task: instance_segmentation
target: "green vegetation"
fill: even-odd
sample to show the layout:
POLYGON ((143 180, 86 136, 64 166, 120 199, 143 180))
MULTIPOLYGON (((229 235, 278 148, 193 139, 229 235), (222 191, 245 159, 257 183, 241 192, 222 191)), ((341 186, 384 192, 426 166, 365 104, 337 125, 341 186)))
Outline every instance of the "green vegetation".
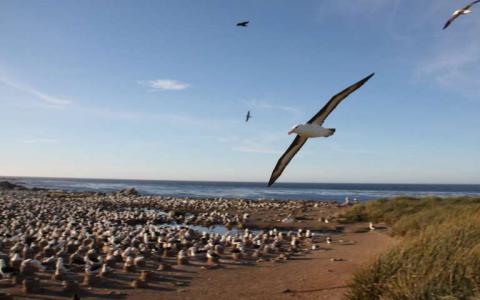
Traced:
POLYGON ((347 299, 444 299, 480 299, 480 198, 460 198, 396 198, 389 200, 380 200, 354 206, 344 217, 348 221, 364 221, 385 222, 392 226, 392 234, 401 237, 399 245, 380 256, 372 265, 356 273, 351 283, 347 299))

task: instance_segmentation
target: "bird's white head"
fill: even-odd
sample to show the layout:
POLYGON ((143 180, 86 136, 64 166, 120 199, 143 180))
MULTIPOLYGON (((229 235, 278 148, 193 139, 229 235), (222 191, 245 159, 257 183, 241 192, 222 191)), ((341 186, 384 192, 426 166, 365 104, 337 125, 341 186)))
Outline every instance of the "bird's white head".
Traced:
POLYGON ((290 135, 294 133, 297 133, 297 131, 296 131, 300 125, 296 125, 287 133, 290 135))

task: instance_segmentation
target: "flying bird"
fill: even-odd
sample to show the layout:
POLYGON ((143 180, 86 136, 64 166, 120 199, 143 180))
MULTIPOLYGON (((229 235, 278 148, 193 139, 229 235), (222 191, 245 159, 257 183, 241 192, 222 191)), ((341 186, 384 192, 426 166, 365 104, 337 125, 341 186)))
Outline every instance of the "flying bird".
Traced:
POLYGON ((321 137, 329 137, 335 133, 335 128, 324 128, 322 125, 331 112, 335 109, 340 102, 368 81, 374 74, 373 73, 363 79, 345 89, 331 98, 325 106, 305 124, 295 125, 287 134, 298 134, 292 143, 278 161, 271 175, 268 186, 271 186, 280 176, 290 161, 306 142, 308 138, 321 137))
POLYGON ((246 117, 245 122, 248 122, 251 117, 250 111, 248 111, 246 117))
POLYGON ((471 2, 471 3, 464 7, 455 11, 448 20, 444 26, 443 29, 445 29, 450 26, 453 21, 459 17, 459 16, 464 15, 471 13, 471 7, 475 4, 480 2, 480 0, 478 0, 471 2))
POLYGON ((236 26, 243 27, 247 27, 249 23, 249 21, 242 21, 244 22, 240 22, 236 24, 236 26))

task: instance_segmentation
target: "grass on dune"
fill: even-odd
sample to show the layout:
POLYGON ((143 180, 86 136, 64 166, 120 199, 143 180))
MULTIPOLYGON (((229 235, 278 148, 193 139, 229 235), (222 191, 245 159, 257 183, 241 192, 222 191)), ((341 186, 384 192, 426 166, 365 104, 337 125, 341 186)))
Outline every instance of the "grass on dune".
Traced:
POLYGON ((356 273, 350 285, 347 299, 445 299, 480 299, 480 198, 397 198, 390 200, 378 200, 355 206, 344 217, 350 221, 359 220, 363 221, 386 222, 392 226, 392 235, 402 236, 400 244, 383 254, 368 267, 356 273))

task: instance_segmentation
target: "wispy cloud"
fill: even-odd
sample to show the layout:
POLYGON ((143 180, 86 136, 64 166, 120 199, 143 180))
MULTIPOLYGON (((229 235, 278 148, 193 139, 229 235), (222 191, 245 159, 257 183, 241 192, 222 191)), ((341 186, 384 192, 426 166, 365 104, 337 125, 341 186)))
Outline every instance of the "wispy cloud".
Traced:
POLYGON ((167 79, 155 79, 157 80, 139 81, 138 82, 139 84, 150 87, 151 89, 158 90, 183 90, 189 87, 190 85, 186 83, 175 80, 167 79))
POLYGON ((435 13, 431 19, 435 20, 435 28, 438 32, 438 36, 429 46, 426 50, 426 55, 418 62, 414 72, 414 77, 415 81, 422 83, 430 81, 442 88, 454 91, 467 97, 480 95, 478 91, 478 86, 480 82, 478 75, 480 71, 480 42, 477 37, 480 33, 480 20, 472 16, 467 16, 461 17, 450 27, 442 32, 441 27, 453 11, 463 5, 460 3, 455 4, 450 1, 432 1, 426 9, 420 11, 430 11, 435 13))
POLYGON ((58 141, 57 139, 45 138, 37 138, 33 139, 26 139, 21 141, 24 143, 30 144, 47 143, 57 143, 58 141))
POLYGON ((379 153, 378 151, 374 151, 374 150, 355 147, 349 147, 344 145, 344 144, 337 142, 329 142, 331 143, 326 143, 325 146, 326 147, 330 148, 331 151, 350 154, 361 155, 378 155, 379 153))
POLYGON ((273 104, 269 101, 254 99, 253 100, 247 101, 247 105, 253 108, 259 109, 272 110, 278 110, 286 112, 298 117, 302 115, 302 111, 299 109, 295 107, 282 105, 273 104))
POLYGON ((238 146, 232 147, 232 150, 242 152, 252 153, 267 154, 278 154, 281 152, 267 147, 258 146, 254 145, 250 145, 252 146, 238 146))
POLYGON ((219 136, 209 136, 218 142, 229 145, 232 151, 251 153, 266 154, 278 154, 281 152, 272 145, 276 142, 281 139, 279 135, 268 133, 270 134, 262 134, 261 136, 253 138, 246 138, 235 136, 229 136, 225 137, 219 136))
POLYGON ((369 17, 373 14, 383 10, 387 8, 392 4, 393 0, 358 0, 354 1, 338 0, 326 0, 320 2, 319 11, 321 16, 327 15, 331 15, 332 13, 350 16, 353 15, 364 15, 369 17))
POLYGON ((446 41, 436 45, 431 50, 428 57, 419 63, 415 72, 415 80, 421 82, 429 79, 441 87, 455 91, 467 96, 479 96, 478 87, 480 80, 478 74, 480 70, 479 64, 480 60, 480 42, 476 38, 480 32, 473 30, 461 37, 451 37, 448 42, 446 41))
POLYGON ((113 108, 99 107, 76 107, 75 109, 84 114, 92 115, 96 117, 114 120, 123 120, 135 122, 153 122, 178 126, 184 128, 190 126, 195 126, 197 129, 201 127, 204 128, 218 128, 219 124, 225 125, 228 120, 219 120, 206 117, 205 118, 194 115, 183 113, 171 113, 149 112, 130 110, 121 110, 113 108))
POLYGON ((73 101, 66 99, 62 97, 53 96, 41 91, 24 84, 19 83, 9 79, 5 77, 0 77, 0 83, 8 86, 23 92, 30 94, 34 96, 46 104, 57 107, 64 107, 71 104, 73 101))

